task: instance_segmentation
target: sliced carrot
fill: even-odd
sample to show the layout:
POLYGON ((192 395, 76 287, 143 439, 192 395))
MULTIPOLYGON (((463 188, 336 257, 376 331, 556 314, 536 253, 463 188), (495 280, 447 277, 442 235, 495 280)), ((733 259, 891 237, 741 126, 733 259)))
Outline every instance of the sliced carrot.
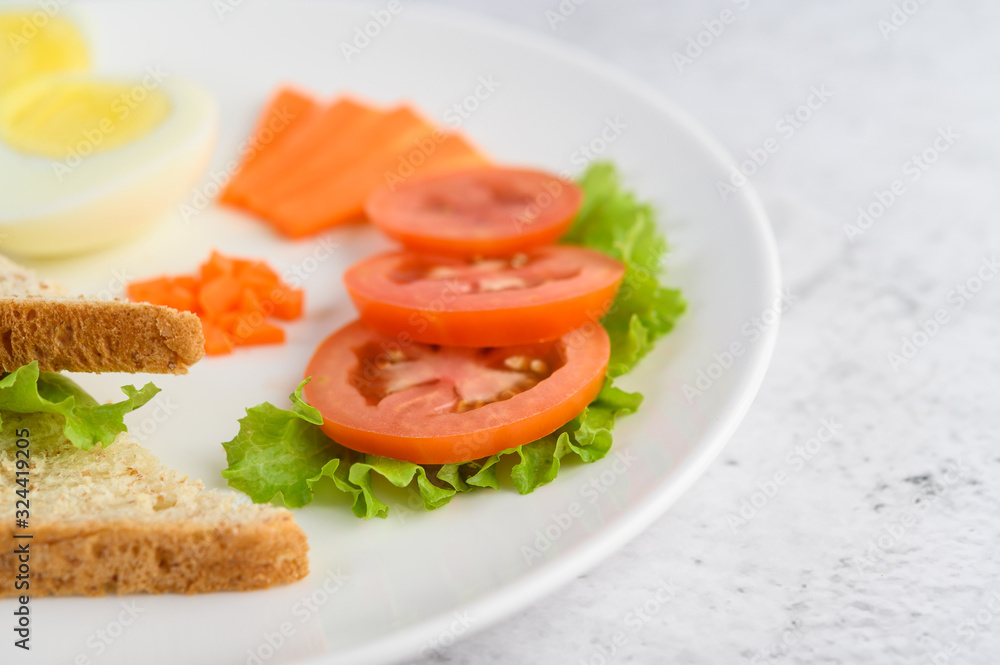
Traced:
POLYGON ((234 347, 234 343, 227 333, 219 326, 203 319, 202 322, 202 328, 205 339, 205 350, 208 355, 221 355, 231 353, 234 347))
MULTIPOLYGON (((484 166, 489 165, 489 160, 463 137, 457 134, 445 134, 432 151, 418 164, 419 156, 412 150, 400 153, 394 168, 383 172, 382 182, 368 190, 368 195, 383 186, 394 187, 411 178, 431 175, 437 173, 484 166)), ((375 180, 362 172, 361 176, 365 182, 374 184, 375 180)), ((362 201, 367 200, 367 194, 362 201)), ((352 186, 359 186, 356 182, 352 186)))
POLYGON ((340 144, 349 142, 354 135, 383 116, 382 112, 348 98, 342 98, 315 112, 298 126, 286 139, 269 151, 265 159, 258 160, 245 174, 234 187, 234 192, 240 200, 246 202, 254 198, 257 193, 275 185, 284 179, 294 179, 294 173, 320 146, 323 150, 340 151, 340 144))
POLYGON ((328 182, 352 170, 358 164, 370 159, 375 154, 394 150, 431 131, 431 126, 409 107, 402 106, 387 113, 369 125, 344 137, 333 146, 319 144, 309 158, 296 165, 291 165, 281 180, 252 192, 246 200, 247 207, 267 218, 271 209, 286 202, 321 191, 328 182))
POLYGON ((221 275, 203 283, 198 295, 198 303, 208 319, 214 319, 227 312, 235 309, 240 300, 242 289, 240 283, 236 278, 229 275, 221 275))
POLYGON ((318 107, 315 101, 310 97, 293 89, 285 87, 280 89, 268 102, 258 119, 257 124, 249 140, 243 150, 243 159, 235 174, 220 196, 220 201, 230 204, 239 204, 241 200, 241 183, 254 166, 296 132, 298 127, 310 118, 318 107))
POLYGON ((365 160, 340 177, 329 182, 324 186, 285 200, 267 210, 266 215, 276 229, 288 236, 297 238, 312 234, 329 227, 362 217, 364 201, 374 190, 400 182, 406 178, 451 169, 483 165, 488 162, 460 136, 453 134, 428 133, 402 146, 396 146, 390 150, 375 151, 365 160))

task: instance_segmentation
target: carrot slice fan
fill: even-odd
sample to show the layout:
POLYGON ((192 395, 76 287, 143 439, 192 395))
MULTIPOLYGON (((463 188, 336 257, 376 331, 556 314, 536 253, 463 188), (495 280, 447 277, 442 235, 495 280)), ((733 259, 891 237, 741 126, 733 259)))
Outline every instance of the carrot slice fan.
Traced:
POLYGON ((240 205, 245 199, 254 170, 269 162, 271 155, 281 148, 283 144, 290 142, 303 126, 307 125, 317 113, 319 106, 311 97, 290 88, 281 88, 273 96, 264 109, 250 138, 243 148, 242 160, 233 177, 220 195, 220 201, 232 205, 240 205))
POLYGON ((298 239, 338 225, 363 218, 363 202, 376 190, 404 182, 408 177, 488 165, 488 160, 460 135, 446 132, 425 119, 411 107, 402 105, 383 111, 346 97, 337 99, 326 105, 319 104, 294 91, 282 88, 268 103, 258 124, 258 133, 263 132, 282 104, 300 109, 299 119, 242 165, 240 171, 220 197, 223 202, 241 207, 256 214, 285 236, 298 239))

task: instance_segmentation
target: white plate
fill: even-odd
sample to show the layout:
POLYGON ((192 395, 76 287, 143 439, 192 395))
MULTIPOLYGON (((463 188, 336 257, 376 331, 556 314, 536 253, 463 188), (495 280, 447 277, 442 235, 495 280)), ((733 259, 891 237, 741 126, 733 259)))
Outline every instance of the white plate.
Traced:
MULTIPOLYGON (((94 3, 79 7, 92 30, 101 68, 123 72, 159 64, 170 72, 196 78, 220 96, 223 131, 213 168, 220 171, 233 156, 270 89, 286 80, 327 95, 346 90, 380 103, 408 99, 441 120, 450 106, 475 93, 481 77, 499 83, 462 125, 496 160, 579 172, 579 147, 596 141, 610 121, 627 125, 601 155, 618 163, 630 185, 656 204, 673 249, 668 262, 669 282, 682 288, 691 306, 680 325, 622 385, 647 395, 641 412, 619 422, 614 453, 599 463, 566 467, 555 482, 524 498, 510 490, 459 496, 446 508, 428 513, 393 506, 389 520, 357 521, 343 505, 314 505, 296 514, 310 538, 312 576, 299 584, 257 593, 91 599, 38 599, 33 601, 33 651, 16 654, 16 662, 209 664, 266 663, 380 663, 428 651, 496 621, 593 566, 653 521, 692 483, 722 448, 748 408, 762 380, 776 336, 775 324, 755 338, 749 330, 771 307, 779 286, 776 252, 765 214, 749 186, 723 202, 715 190, 731 162, 709 135, 674 106, 629 78, 577 51, 484 21, 408 5, 348 64, 339 45, 372 19, 367 10, 319 3, 240 3, 220 20, 211 3, 94 3), (702 396, 688 401, 682 386, 694 385, 701 371, 714 377, 702 396), (727 370, 712 364, 736 341, 745 349, 727 370), (337 570, 350 578, 327 598, 321 586, 337 570), (125 627, 123 600, 142 612, 125 627), (524 549, 542 546, 545 532, 545 551, 528 561, 524 549), (617 454, 636 460, 623 470, 617 454)), ((307 272, 307 320, 288 326, 290 343, 202 361, 185 377, 152 377, 164 390, 161 410, 143 409, 129 424, 165 462, 214 486, 223 486, 224 454, 219 442, 233 437, 244 407, 268 400, 284 405, 316 343, 355 315, 338 279, 347 264, 387 244, 369 228, 355 227, 299 243, 281 241, 256 222, 231 211, 209 208, 186 223, 177 215, 137 242, 94 256, 35 267, 88 293, 120 289, 119 279, 190 270, 214 247, 307 272)), ((120 383, 147 379, 104 375, 79 379, 100 398, 113 398, 120 383)), ((11 621, 12 603, 0 602, 0 615, 11 621)), ((9 626, 0 653, 11 652, 9 626)))

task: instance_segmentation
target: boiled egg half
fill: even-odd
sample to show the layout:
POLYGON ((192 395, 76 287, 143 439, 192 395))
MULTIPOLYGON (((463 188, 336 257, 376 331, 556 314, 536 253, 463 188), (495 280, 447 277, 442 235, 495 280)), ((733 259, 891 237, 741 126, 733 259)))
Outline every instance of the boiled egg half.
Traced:
MULTIPOLYGON (((81 72, 78 67, 48 68, 0 87, 0 252, 36 257, 52 257, 92 251, 138 234, 176 208, 204 172, 214 147, 218 125, 218 107, 209 93, 196 84, 178 77, 158 66, 148 66, 131 79, 108 79, 81 72)), ((48 59, 36 53, 31 58, 35 64, 65 57, 65 42, 57 43, 61 53, 48 59)), ((33 48, 46 48, 46 41, 32 41, 33 48)))

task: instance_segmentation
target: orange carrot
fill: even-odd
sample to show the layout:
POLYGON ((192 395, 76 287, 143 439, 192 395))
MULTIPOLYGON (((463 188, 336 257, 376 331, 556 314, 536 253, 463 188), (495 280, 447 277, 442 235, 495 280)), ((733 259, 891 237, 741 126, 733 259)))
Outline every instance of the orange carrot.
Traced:
POLYGON ((268 315, 266 309, 254 289, 244 285, 241 292, 238 311, 248 313, 256 313, 264 316, 268 315))
POLYGON ((302 316, 304 297, 304 293, 302 289, 295 289, 284 287, 277 287, 271 294, 271 301, 274 305, 272 316, 278 319, 288 321, 297 319, 302 316))
POLYGON ((208 259, 199 267, 198 279, 202 284, 221 276, 232 276, 236 268, 235 259, 224 256, 213 249, 208 259))
POLYGON ((241 288, 240 282, 236 278, 226 275, 222 275, 203 283, 198 294, 198 302, 209 321, 233 309, 240 302, 241 288))
POLYGON ((240 200, 246 202, 253 198, 257 192, 275 185, 285 178, 294 178, 293 173, 321 146, 324 150, 339 151, 338 144, 378 120, 383 114, 377 110, 343 97, 325 108, 319 109, 299 125, 288 138, 269 150, 265 159, 258 160, 244 175, 234 189, 240 200))
POLYGON ((285 320, 296 319, 302 315, 304 292, 287 284, 265 262, 225 256, 214 251, 200 267, 197 275, 161 277, 128 284, 127 293, 131 300, 171 306, 197 313, 202 322, 206 352, 211 355, 230 353, 234 346, 280 343, 285 340, 284 331, 267 320, 272 317, 285 320))
POLYGON ((242 346, 262 344, 282 343, 285 339, 285 334, 282 329, 266 321, 264 317, 256 313, 234 312, 227 316, 222 325, 235 345, 242 346))
POLYGON ((242 182, 257 164, 267 155, 296 133, 297 129, 314 114, 318 106, 310 97, 286 87, 280 89, 267 103, 250 138, 242 148, 242 160, 235 174, 220 196, 220 201, 230 204, 239 204, 241 200, 242 182))
POLYGON ((447 170, 483 165, 488 162, 461 137, 453 134, 429 133, 401 147, 397 146, 390 150, 373 151, 368 159, 356 165, 340 177, 328 182, 324 186, 285 200, 267 210, 266 215, 276 229, 291 237, 300 237, 315 233, 325 228, 362 217, 364 202, 372 192, 382 187, 395 185, 409 177, 447 170))
POLYGON ((246 286, 252 288, 258 293, 265 293, 280 283, 280 278, 270 267, 261 262, 255 262, 249 264, 239 271, 238 276, 241 282, 246 286))
MULTIPOLYGON (((376 189, 397 184, 413 176, 486 165, 488 161, 460 136, 436 129, 409 106, 402 105, 383 112, 348 98, 340 98, 326 106, 319 106, 300 93, 283 89, 269 102, 258 126, 258 133, 266 130, 265 118, 275 115, 280 100, 291 99, 301 110, 301 117, 261 153, 244 161, 243 168, 222 197, 223 201, 236 204, 258 214, 286 236, 297 238, 361 217, 364 200, 376 189)), ((264 306, 270 306, 267 293, 275 287, 262 281, 254 284, 254 293, 264 306)), ((298 315, 293 303, 286 312, 288 316, 298 315)), ((239 267, 233 266, 231 274, 239 278, 239 267)))
POLYGON ((202 320, 202 328, 205 339, 205 350, 208 355, 221 355, 231 353, 234 347, 234 343, 227 333, 219 326, 207 320, 202 320))
POLYGON ((281 180, 254 192, 246 200, 247 207, 267 218, 270 210, 275 206, 303 195, 314 193, 336 177, 351 170, 359 163, 371 158, 372 154, 393 149, 397 146, 407 144, 416 137, 431 132, 431 127, 410 108, 403 106, 389 112, 363 128, 342 137, 334 146, 318 145, 309 158, 296 165, 291 165, 281 180))
POLYGON ((195 283, 193 279, 185 278, 162 277, 140 282, 134 282, 128 285, 127 296, 134 301, 150 302, 154 304, 166 306, 183 311, 196 311, 195 283))

